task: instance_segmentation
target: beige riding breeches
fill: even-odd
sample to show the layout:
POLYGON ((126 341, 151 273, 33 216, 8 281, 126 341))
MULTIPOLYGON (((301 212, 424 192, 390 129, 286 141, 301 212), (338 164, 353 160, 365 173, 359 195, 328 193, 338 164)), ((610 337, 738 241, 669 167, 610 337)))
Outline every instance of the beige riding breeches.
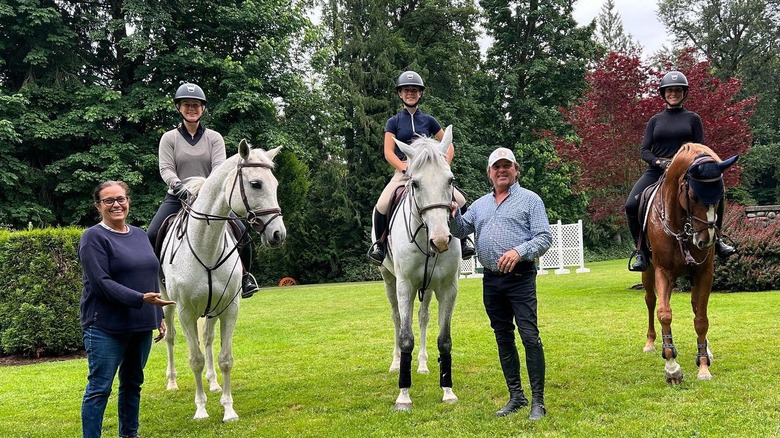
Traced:
MULTIPOLYGON (((378 212, 386 215, 387 213, 392 195, 398 187, 405 185, 409 179, 408 176, 400 171, 396 170, 392 178, 382 192, 375 207, 378 212)), ((463 194, 459 190, 455 189, 453 192, 454 199, 461 208, 466 204, 466 200, 463 194)))

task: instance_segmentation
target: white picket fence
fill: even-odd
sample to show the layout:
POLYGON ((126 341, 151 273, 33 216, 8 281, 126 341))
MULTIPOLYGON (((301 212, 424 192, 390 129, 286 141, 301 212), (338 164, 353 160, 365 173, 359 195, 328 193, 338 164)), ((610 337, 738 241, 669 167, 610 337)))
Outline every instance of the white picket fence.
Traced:
MULTIPOLYGON (((576 272, 581 273, 591 272, 584 265, 584 256, 582 226, 582 220, 572 224, 562 224, 560 220, 555 224, 551 224, 552 244, 551 248, 539 259, 538 274, 548 274, 548 269, 555 269, 555 274, 567 274, 571 272, 567 267, 577 267, 576 272)), ((482 267, 476 256, 467 260, 463 260, 461 264, 461 276, 466 278, 473 277, 482 277, 482 267)))

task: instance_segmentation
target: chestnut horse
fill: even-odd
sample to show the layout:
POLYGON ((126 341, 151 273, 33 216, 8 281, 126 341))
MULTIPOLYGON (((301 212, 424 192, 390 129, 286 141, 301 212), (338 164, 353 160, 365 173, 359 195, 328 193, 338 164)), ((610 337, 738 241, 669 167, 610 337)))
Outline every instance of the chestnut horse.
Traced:
POLYGON ((713 280, 714 245, 717 232, 717 207, 724 194, 723 172, 737 161, 737 155, 723 161, 708 147, 697 143, 685 143, 676 154, 647 207, 646 234, 652 254, 648 268, 642 275, 649 322, 644 352, 653 351, 656 337, 653 313, 658 300, 657 318, 661 326, 662 340, 662 357, 666 360, 665 373, 667 384, 678 385, 683 379, 683 372, 676 360, 677 352, 672 339, 672 313, 670 302, 672 290, 679 276, 689 275, 692 283, 691 298, 697 342, 696 364, 699 368, 698 379, 707 380, 712 378, 709 368, 712 355, 708 346, 707 334, 709 326, 707 308, 713 280))

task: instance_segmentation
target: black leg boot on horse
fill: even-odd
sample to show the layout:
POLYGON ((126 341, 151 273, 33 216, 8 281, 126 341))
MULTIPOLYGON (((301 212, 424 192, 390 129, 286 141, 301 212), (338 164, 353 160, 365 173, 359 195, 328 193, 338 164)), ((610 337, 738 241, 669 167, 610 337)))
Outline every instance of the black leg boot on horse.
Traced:
POLYGON ((632 255, 634 262, 629 266, 629 270, 640 272, 645 271, 648 267, 648 263, 649 263, 645 240, 641 238, 641 225, 637 216, 627 215, 627 219, 630 231, 634 242, 637 249, 635 251, 632 255))
POLYGON ((387 234, 386 230, 387 226, 387 215, 381 213, 375 208, 373 212, 373 217, 374 235, 376 236, 376 240, 369 249, 367 255, 372 262, 378 265, 382 264, 386 255, 386 242, 387 234))
MULTIPOLYGON (((461 239, 461 243, 462 259, 466 260, 474 256, 476 252, 474 245, 470 238, 466 237, 467 238, 461 239)), ((465 214, 468 208, 468 204, 465 204, 460 210, 461 215, 465 214)))
POLYGON ((544 403, 545 369, 545 361, 544 352, 541 339, 539 339, 537 345, 530 347, 525 346, 526 362, 532 394, 531 411, 530 409, 529 420, 534 421, 539 420, 545 416, 547 412, 544 403))
POLYGON ((516 412, 522 408, 528 406, 529 402, 525 395, 521 385, 520 366, 518 351, 514 342, 510 343, 498 343, 498 352, 501 365, 510 397, 506 405, 495 413, 496 416, 502 417, 516 412))
POLYGON ((729 238, 721 234, 722 224, 725 211, 725 201, 723 198, 718 206, 717 215, 717 230, 718 234, 716 238, 715 245, 716 254, 721 260, 725 260, 737 252, 735 248, 724 241, 723 237, 729 238))

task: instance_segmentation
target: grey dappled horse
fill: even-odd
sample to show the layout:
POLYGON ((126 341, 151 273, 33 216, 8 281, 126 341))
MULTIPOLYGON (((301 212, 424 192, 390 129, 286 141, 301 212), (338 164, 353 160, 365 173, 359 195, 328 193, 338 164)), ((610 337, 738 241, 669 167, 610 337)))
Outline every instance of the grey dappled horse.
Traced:
MULTIPOLYGON (((287 235, 277 200, 278 183, 272 172, 274 165, 272 160, 281 147, 270 150, 253 149, 243 140, 239 143, 238 152, 212 171, 208 178, 192 178, 186 186, 196 197, 193 203, 185 208, 187 214, 179 214, 165 238, 161 255, 162 270, 165 280, 161 290, 166 299, 174 300, 189 349, 190 365, 195 377, 195 420, 208 417, 202 378, 204 356, 199 343, 198 320, 205 317, 203 340, 205 351, 206 378, 209 382, 211 391, 222 391, 220 402, 224 409, 223 421, 237 421, 231 390, 232 338, 239 311, 242 269, 235 239, 227 227, 231 212, 246 220, 260 236, 262 244, 279 247, 287 235), (214 369, 212 349, 217 319, 220 323, 221 348, 218 359, 223 378, 223 388, 219 387, 214 369)), ((175 334, 173 306, 166 306, 165 317, 168 330, 165 337, 168 349, 168 390, 177 389, 173 350, 175 334)))
POLYGON ((440 382, 444 403, 458 400, 452 389, 451 364, 451 320, 457 294, 461 255, 460 243, 449 232, 448 222, 451 210, 454 177, 444 155, 452 139, 452 126, 448 126, 441 142, 435 139, 421 138, 408 145, 396 139, 396 144, 407 155, 409 164, 406 194, 395 211, 390 221, 388 240, 388 255, 380 269, 383 277, 395 327, 395 343, 390 371, 399 370, 399 394, 395 404, 395 410, 410 410, 412 403, 410 396, 412 352, 414 348, 412 325, 414 302, 421 294, 421 302, 418 315, 420 328, 420 348, 418 356, 418 373, 428 373, 426 345, 426 335, 431 297, 435 293, 438 303, 440 382))

